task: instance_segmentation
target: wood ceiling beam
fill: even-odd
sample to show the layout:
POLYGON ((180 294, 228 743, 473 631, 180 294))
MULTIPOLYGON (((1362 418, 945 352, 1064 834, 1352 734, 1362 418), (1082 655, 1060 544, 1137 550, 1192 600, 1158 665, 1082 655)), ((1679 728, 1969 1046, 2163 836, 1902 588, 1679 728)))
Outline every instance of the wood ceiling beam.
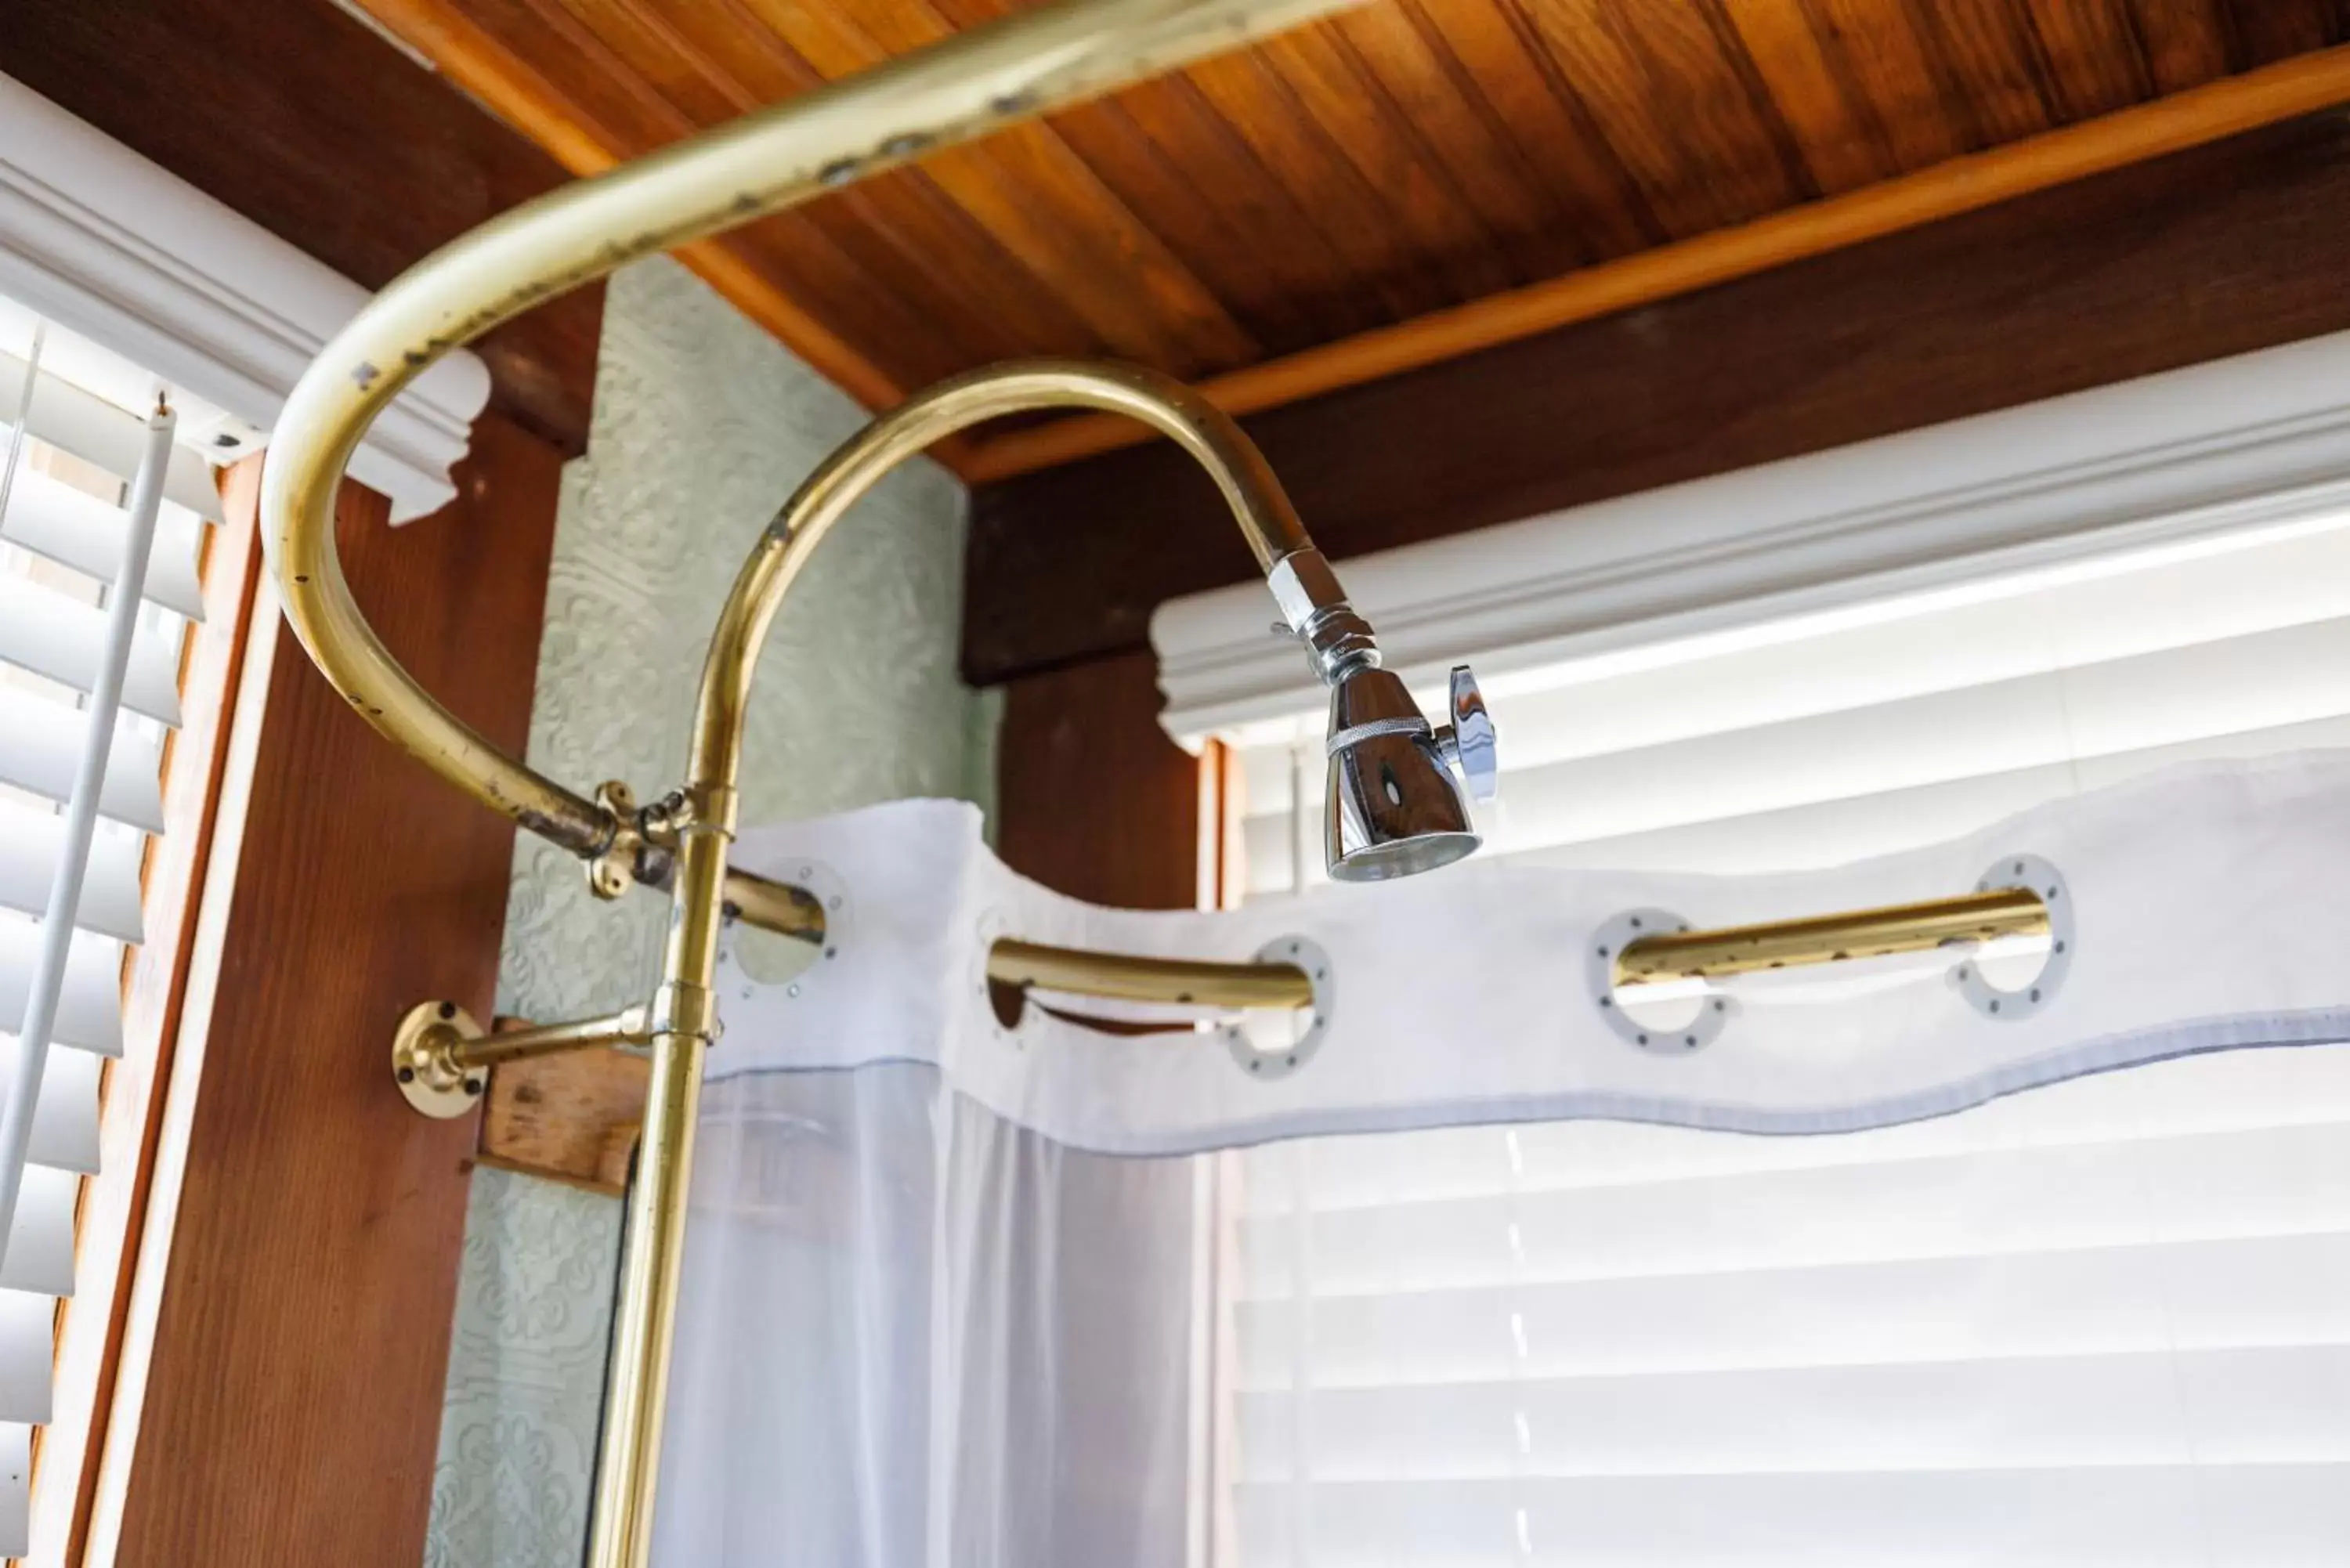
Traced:
MULTIPOLYGON (((2350 47, 2309 54, 1917 171, 1249 365, 1206 380, 1202 389, 1233 413, 1260 412, 1682 295, 2350 100, 2350 47)), ((662 74, 671 67, 754 102, 728 63, 731 38, 764 62, 816 47, 818 70, 854 70, 886 50, 911 47, 987 9, 986 0, 891 14, 887 38, 864 39, 842 11, 741 12, 732 30, 662 31, 650 12, 621 0, 607 11, 578 13, 547 0, 527 0, 513 17, 463 0, 359 0, 387 29, 437 63, 446 77, 580 175, 593 174, 693 130, 717 110, 662 74), (816 33, 770 38, 761 27, 804 16, 816 33)), ((680 255, 734 305, 867 408, 890 407, 915 389, 890 344, 949 325, 939 303, 896 297, 878 275, 858 286, 859 261, 834 241, 865 234, 876 213, 824 210, 826 234, 761 228, 686 247, 680 255), (860 322, 844 315, 844 301, 861 297, 883 314, 860 322), (793 257, 818 270, 798 276, 793 257)), ((1147 432, 1113 416, 1080 415, 951 439, 937 455, 973 483, 1003 480, 1144 441, 1147 432)), ((1320 55, 1356 35, 1310 29, 1263 50, 1313 83, 1331 75, 1320 55)), ((966 208, 1004 177, 993 163, 958 171, 933 159, 923 178, 951 184, 966 208)), ((1732 218, 1839 182, 1799 178, 1788 190, 1723 200, 1732 218)), ((951 247, 931 257, 941 282, 993 274, 951 247)), ((1188 79, 1210 83, 1270 67, 1253 57, 1207 65, 1188 79)), ((1050 127, 1021 132, 1060 155, 1053 169, 1082 167, 1050 127)), ((1024 205, 975 207, 983 228, 1001 232, 1024 205)), ((1429 254, 1482 255, 1487 249, 1422 235, 1429 254)), ((1048 279, 1057 253, 1031 244, 1028 263, 1048 279)), ((1046 173, 1020 163, 1032 197, 1054 184, 1046 173)), ((1372 161, 1399 182, 1419 160, 1372 161)), ((1348 103, 1333 99, 1316 112, 1350 123, 1348 103)), ((1746 97, 1781 98, 1767 83, 1746 82, 1746 97)), ((1069 348, 1059 341, 1024 344, 1022 352, 1069 348)), ((1720 98, 1722 85, 1707 76, 1702 97, 1720 98)), ((1063 286, 1051 291, 1063 303, 1085 304, 1063 286)), ((1888 147, 1889 167, 1915 161, 1888 147)), ((1186 355, 1149 355, 1164 369, 1186 355)), ((1378 13, 1398 32, 1405 14, 1378 13)), ((1721 53, 1715 39, 1691 57, 1721 53)), ((759 96, 777 90, 770 70, 759 96)), ((999 162, 1014 144, 996 140, 999 162)))
MULTIPOLYGON (((2293 59, 1732 226, 1255 365, 1204 381, 1200 389, 1234 415, 1259 412, 1604 316, 1619 313, 2350 101, 2350 45, 2293 59)), ((999 480, 1149 441, 1148 429, 1113 415, 1078 415, 980 439, 960 472, 974 484, 999 480)))
MULTIPOLYGON (((1344 558, 2350 327, 2350 119, 2323 113, 2139 163, 1624 312, 1562 327, 1244 418, 1325 550, 1344 558)), ((1158 443, 1121 449, 976 488, 967 562, 963 663, 967 678, 986 684, 1144 647, 1151 611, 1165 598, 1251 578, 1254 566, 1208 484, 1182 453, 1158 443)))
MULTIPOLYGON (((405 43, 433 61, 445 78, 544 149, 575 176, 597 175, 639 154, 600 123, 595 112, 446 0, 359 0, 370 16, 405 43)), ((909 391, 817 315, 803 306, 733 239, 722 237, 680 247, 674 254, 719 294, 814 369, 868 409, 886 409, 902 400, 909 391)), ((965 437, 951 437, 934 445, 931 455, 960 474, 969 464, 972 444, 965 437)), ((681 117, 673 128, 681 138, 694 129, 681 117)))
MULTIPOLYGON (((370 16, 435 63, 444 76, 547 151, 577 177, 603 173, 636 155, 599 122, 591 107, 568 95, 458 8, 436 0, 363 0, 370 16)), ((800 306, 723 239, 681 246, 675 254, 748 317, 782 341, 810 366, 868 408, 884 408, 901 400, 906 391, 834 331, 800 306)), ((681 138, 693 129, 681 116, 673 127, 681 138)))

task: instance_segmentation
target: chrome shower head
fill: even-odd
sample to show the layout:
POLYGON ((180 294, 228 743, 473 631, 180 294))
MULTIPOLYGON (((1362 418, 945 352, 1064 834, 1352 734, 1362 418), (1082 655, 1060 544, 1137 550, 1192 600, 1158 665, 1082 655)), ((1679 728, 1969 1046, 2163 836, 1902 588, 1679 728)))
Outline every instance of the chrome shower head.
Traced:
POLYGON ((1451 671, 1450 723, 1433 729, 1398 677, 1384 669, 1370 627, 1347 604, 1331 569, 1310 549, 1284 557, 1268 575, 1291 630, 1306 644, 1313 667, 1331 689, 1326 827, 1326 865, 1333 880, 1380 881, 1439 868, 1471 854, 1482 841, 1471 816, 1468 794, 1490 801, 1495 794, 1495 732, 1472 675, 1465 665, 1451 671))
POLYGON ((1402 877, 1445 866, 1471 853, 1480 844, 1461 786, 1441 759, 1430 727, 1396 675, 1380 668, 1363 668, 1344 675, 1332 691, 1325 844, 1329 873, 1337 881, 1370 881, 1402 877))

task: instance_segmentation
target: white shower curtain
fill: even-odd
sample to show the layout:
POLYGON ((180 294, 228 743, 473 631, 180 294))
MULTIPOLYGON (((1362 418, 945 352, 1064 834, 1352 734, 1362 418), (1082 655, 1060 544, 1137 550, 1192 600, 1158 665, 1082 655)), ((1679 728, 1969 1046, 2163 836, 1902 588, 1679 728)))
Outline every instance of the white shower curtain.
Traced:
MULTIPOLYGON (((1830 871, 1743 878, 1582 874, 1491 865, 1224 914, 1140 914, 1089 909, 1021 881, 987 856, 968 807, 916 802, 746 835, 743 861, 826 897, 828 956, 789 982, 764 983, 731 950, 721 970, 727 1036, 713 1054, 694 1195, 657 1535, 658 1561, 699 1568, 1154 1568, 1227 1563, 1201 1491, 1218 1469, 1219 1398, 1204 1370, 1220 1325, 1205 1156, 1319 1134, 1387 1134, 1399 1159, 1432 1128, 1522 1126, 1535 1143, 1564 1121, 1598 1119, 1752 1134, 1823 1134, 1909 1125, 2043 1085, 2210 1052, 2350 1040, 2350 758, 2312 755, 2187 770, 2039 808, 1961 842, 1830 871), (1740 988, 1700 999, 1682 1050, 1622 1024, 1592 961, 1634 916, 1712 926, 1941 897, 2028 873, 2056 912, 2054 945, 1988 989, 1968 954, 1792 995, 1740 988), (1003 935, 1102 950, 1225 958, 1293 952, 1317 975, 1316 1032, 1108 1035, 1031 1006, 1007 1026, 986 997, 985 950, 1003 935)), ((1495 1394, 1427 1409, 1463 1420, 1461 1454, 1491 1438, 1509 1487, 1531 1487, 1558 1423, 1536 1435, 1526 1411, 1599 1408, 1495 1394)), ((1446 1556, 1420 1543, 1396 1562, 1534 1560, 1538 1552, 1524 1503, 1499 1507, 1516 1532, 1446 1556)), ((1456 1447, 1403 1402, 1381 1417, 1442 1472, 1456 1447)), ((2350 1381, 2340 1417, 2286 1457, 2350 1460, 2350 1381)), ((1517 1255, 1482 1286, 1515 1289, 1528 1253, 1514 1209, 1492 1205, 1517 1255)), ((1521 1372, 1532 1364, 1523 1309, 1499 1310, 1521 1372)), ((2341 1553, 2180 1557, 2179 1562, 2350 1562, 2341 1553)), ((1656 1555, 1653 1562, 1790 1561, 1750 1542, 1752 1556, 1656 1555)), ((1374 1484, 1347 1509, 1367 1520, 1396 1501, 1374 1484)), ((2334 1179, 2331 1167, 2280 1176, 2278 1191, 2334 1179)), ((1356 1141, 1355 1168, 1383 1164, 1377 1136, 1356 1141)), ((1572 1206, 1606 1231, 1604 1189, 1572 1206)), ((1277 1561, 1314 1561, 1296 1526, 1277 1561)), ((1384 1561, 1374 1531, 1344 1561, 1384 1561)), ((1578 1429, 1579 1464, 1607 1445, 1578 1429)), ((2049 1562, 2107 1561, 2087 1546, 2049 1562)))
POLYGON ((1073 1151, 953 1094, 929 1064, 889 1062, 858 1070, 739 1075, 711 1085, 702 1116, 660 1505, 656 1561, 715 1568, 1037 1568, 1058 1563, 1182 1568, 1188 1509, 1195 1162, 1187 1158, 1133 1159, 1073 1151))

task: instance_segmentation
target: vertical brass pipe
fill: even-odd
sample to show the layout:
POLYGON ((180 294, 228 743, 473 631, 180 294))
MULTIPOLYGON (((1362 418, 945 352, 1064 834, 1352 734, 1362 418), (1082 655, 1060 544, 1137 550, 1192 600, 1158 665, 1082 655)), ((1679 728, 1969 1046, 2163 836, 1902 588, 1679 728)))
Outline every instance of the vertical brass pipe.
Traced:
POLYGON ((691 1186, 696 1124, 707 1050, 717 1032, 712 983, 722 922, 726 852, 733 824, 690 824, 681 836, 661 983, 653 1008, 652 1067, 635 1177, 629 1194, 604 1431, 592 1520, 589 1568, 637 1568, 649 1563, 669 1370, 691 1186))

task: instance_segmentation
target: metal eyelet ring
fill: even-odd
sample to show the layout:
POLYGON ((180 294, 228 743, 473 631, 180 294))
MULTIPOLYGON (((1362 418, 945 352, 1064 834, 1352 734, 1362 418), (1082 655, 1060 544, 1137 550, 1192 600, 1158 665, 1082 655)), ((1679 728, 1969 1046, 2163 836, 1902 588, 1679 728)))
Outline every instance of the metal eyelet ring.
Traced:
MULTIPOLYGON (((779 877, 813 894, 822 906, 825 924, 823 944, 813 959, 789 981, 780 982, 758 979, 743 966, 738 948, 744 927, 739 919, 729 915, 723 923, 717 956, 716 992, 720 998, 748 1002, 763 991, 780 991, 787 999, 797 1000, 826 981, 853 944, 853 908, 844 879, 827 865, 809 858, 787 863, 779 869, 779 877)), ((793 940, 754 929, 754 940, 788 941, 793 940)))
POLYGON ((1680 1028, 1660 1027, 1642 1023, 1627 1012, 1615 995, 1615 961, 1623 948, 1647 935, 1687 931, 1690 923, 1671 911, 1642 908, 1615 916, 1596 930, 1586 942, 1584 954, 1587 990, 1604 1023, 1622 1039, 1642 1050, 1664 1056, 1686 1056, 1711 1044, 1721 1032, 1733 1010, 1729 999, 1714 994, 1704 997, 1695 1016, 1680 1028))
POLYGON ((994 1012, 989 968, 990 958, 996 942, 1011 935, 1011 923, 1003 909, 991 908, 981 914, 965 981, 978 1005, 976 1016, 985 1020, 996 1041, 1024 1051, 1029 1043, 1031 1028, 1042 1014, 1042 1009, 1029 1004, 1024 995, 1014 1023, 1007 1026, 994 1012))
POLYGON ((1284 936, 1266 943, 1254 955, 1255 963, 1292 963, 1306 972, 1312 988, 1311 1018, 1306 1031, 1294 1043, 1280 1049, 1260 1050, 1239 1024, 1227 1024, 1219 1031, 1234 1063, 1246 1075, 1260 1082, 1282 1079, 1303 1068, 1317 1054, 1326 1037, 1335 1009, 1335 966, 1323 948, 1307 937, 1284 936))
POLYGON ((2025 888, 2040 896, 2047 910, 2051 945, 2040 970, 2028 983, 2012 992, 1993 987, 1982 975, 1980 964, 1972 957, 1960 961, 1950 971, 1950 981, 1971 1008, 1986 1019, 2003 1023, 2028 1020, 2052 1005, 2069 971, 2076 947, 2073 898, 2063 876, 2050 861, 2034 854, 2009 855, 1993 864, 1977 883, 1978 892, 2005 888, 2025 888))

